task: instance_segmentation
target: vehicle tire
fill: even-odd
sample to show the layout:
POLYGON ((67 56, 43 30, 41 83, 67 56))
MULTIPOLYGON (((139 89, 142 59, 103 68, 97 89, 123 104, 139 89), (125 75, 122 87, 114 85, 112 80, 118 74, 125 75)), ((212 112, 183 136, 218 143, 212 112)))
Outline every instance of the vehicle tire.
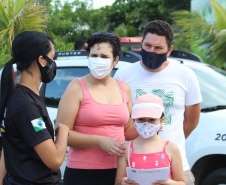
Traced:
POLYGON ((215 185, 226 184, 226 168, 221 168, 219 169, 218 169, 210 173, 204 180, 202 184, 203 185, 215 185))

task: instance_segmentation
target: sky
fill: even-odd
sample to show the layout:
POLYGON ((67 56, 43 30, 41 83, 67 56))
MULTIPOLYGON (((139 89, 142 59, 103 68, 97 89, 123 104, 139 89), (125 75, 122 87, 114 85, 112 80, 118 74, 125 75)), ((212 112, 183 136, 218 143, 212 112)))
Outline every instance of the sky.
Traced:
MULTIPOLYGON (((116 1, 114 0, 93 0, 93 5, 95 9, 97 9, 103 6, 110 5, 111 5, 116 1)), ((61 0, 62 4, 63 3, 66 1, 71 2, 74 0, 61 0)), ((84 0, 79 0, 82 1, 86 1, 84 0)))
POLYGON ((93 5, 95 9, 97 9, 103 6, 110 5, 111 5, 116 1, 114 0, 93 0, 93 5))

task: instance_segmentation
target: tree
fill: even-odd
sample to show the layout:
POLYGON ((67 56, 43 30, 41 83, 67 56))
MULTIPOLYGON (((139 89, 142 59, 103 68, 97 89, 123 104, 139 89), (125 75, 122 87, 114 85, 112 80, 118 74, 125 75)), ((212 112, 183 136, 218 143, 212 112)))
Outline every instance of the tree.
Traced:
MULTIPOLYGON (((68 1, 63 4, 61 0, 55 0, 54 4, 49 2, 52 0, 39 0, 39 2, 43 3, 49 7, 49 11, 50 17, 48 24, 48 33, 56 40, 55 47, 59 50, 64 49, 63 45, 65 42, 67 50, 70 46, 72 51, 73 49, 72 44, 78 39, 86 39, 93 33, 102 31, 103 32, 113 32, 119 36, 142 36, 142 31, 146 24, 152 20, 156 19, 160 19, 172 23, 170 12, 179 9, 183 9, 190 10, 190 0, 182 0, 174 6, 172 0, 118 0, 111 6, 107 6, 97 9, 93 9, 92 0, 88 0, 82 1, 78 0, 68 1)), ((184 44, 184 42, 177 42, 176 41, 177 45, 184 44)), ((174 30, 176 30, 176 34, 178 32, 178 28, 174 30)))
POLYGON ((204 59, 208 62, 218 67, 226 69, 226 54, 225 50, 226 46, 226 9, 224 9, 222 5, 215 0, 209 0, 214 14, 214 19, 213 23, 206 20, 204 16, 202 16, 199 12, 195 11, 191 12, 185 11, 177 11, 172 14, 173 18, 177 24, 177 25, 181 26, 184 32, 191 43, 191 47, 198 47, 203 54, 204 59))
POLYGON ((45 6, 44 6, 33 0, 0 0, 0 69, 10 58, 10 49, 12 45, 12 42, 16 35, 24 31, 43 31, 46 27, 48 16, 45 6))
POLYGON ((1 43, 0 44, 0 48, 6 44, 8 44, 10 48, 12 46, 12 42, 15 36, 21 32, 29 30, 30 31, 43 31, 44 28, 46 28, 46 24, 47 18, 46 8, 42 5, 38 3, 33 0, 1 0, 0 3, 0 39, 1 43))
POLYGON ((116 0, 115 3, 114 2, 112 6, 107 6, 104 8, 106 12, 108 18, 109 24, 110 22, 109 30, 113 30, 119 26, 123 23, 127 26, 133 26, 134 28, 134 35, 129 35, 132 36, 138 36, 142 35, 142 32, 147 23, 153 20, 160 19, 158 20, 163 20, 171 24, 172 23, 172 19, 170 13, 172 11, 183 9, 190 10, 190 0, 180 0, 175 6, 175 2, 172 1, 174 0, 128 0, 130 1, 124 0, 116 0))
POLYGON ((65 2, 63 5, 60 0, 55 1, 52 11, 50 15, 50 19, 48 23, 48 32, 53 35, 53 38, 58 37, 58 42, 61 36, 62 42, 66 43, 74 43, 78 39, 85 39, 89 37, 93 33, 100 31, 106 31, 107 25, 107 18, 103 9, 93 9, 92 4, 88 1, 84 1, 74 0, 71 2, 65 2))

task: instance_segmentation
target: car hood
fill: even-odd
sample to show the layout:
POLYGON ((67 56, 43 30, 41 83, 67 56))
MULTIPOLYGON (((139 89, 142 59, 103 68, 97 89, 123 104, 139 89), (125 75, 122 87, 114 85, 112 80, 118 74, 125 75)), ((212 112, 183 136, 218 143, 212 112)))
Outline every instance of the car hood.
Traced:
POLYGON ((51 120, 54 127, 55 129, 55 123, 57 115, 57 111, 58 109, 57 108, 47 107, 47 109, 50 119, 51 120))
POLYGON ((204 156, 214 154, 226 154, 225 148, 221 146, 225 146, 226 136, 226 109, 222 109, 224 110, 220 110, 211 112, 201 113, 200 116, 199 124, 189 136, 186 140, 186 153, 187 157, 190 167, 192 167, 196 161, 204 156))
POLYGON ((222 110, 215 111, 209 112, 201 112, 200 117, 199 123, 197 127, 195 129, 186 140, 187 141, 189 141, 194 135, 203 133, 204 132, 206 133, 216 131, 224 131, 224 129, 226 134, 226 109, 224 109, 222 110))

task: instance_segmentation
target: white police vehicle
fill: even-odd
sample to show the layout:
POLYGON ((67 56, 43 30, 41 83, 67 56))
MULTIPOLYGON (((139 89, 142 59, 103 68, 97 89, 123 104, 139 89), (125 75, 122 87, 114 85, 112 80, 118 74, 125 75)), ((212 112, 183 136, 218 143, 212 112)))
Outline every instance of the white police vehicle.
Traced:
MULTIPOLYGON (((200 121, 197 127, 186 140, 186 152, 189 164, 196 179, 196 185, 218 185, 226 184, 226 72, 213 66, 203 63, 199 57, 187 52, 179 51, 175 51, 171 54, 174 58, 170 57, 168 60, 171 62, 177 62, 190 68, 195 72, 199 82, 203 99, 201 106, 201 110, 200 121)), ((70 81, 76 78, 79 78, 89 73, 89 69, 87 68, 88 60, 86 51, 72 51, 70 52, 58 52, 56 60, 57 68, 56 76, 53 81, 47 84, 42 84, 40 90, 40 95, 44 98, 50 118, 54 124, 57 114, 57 109, 59 101, 66 88, 70 81)), ((113 76, 116 70, 121 67, 140 60, 140 56, 129 52, 122 51, 120 60, 113 70, 111 75, 113 76)), ((61 167, 62 175, 63 175, 66 163, 66 159, 61 167)))

